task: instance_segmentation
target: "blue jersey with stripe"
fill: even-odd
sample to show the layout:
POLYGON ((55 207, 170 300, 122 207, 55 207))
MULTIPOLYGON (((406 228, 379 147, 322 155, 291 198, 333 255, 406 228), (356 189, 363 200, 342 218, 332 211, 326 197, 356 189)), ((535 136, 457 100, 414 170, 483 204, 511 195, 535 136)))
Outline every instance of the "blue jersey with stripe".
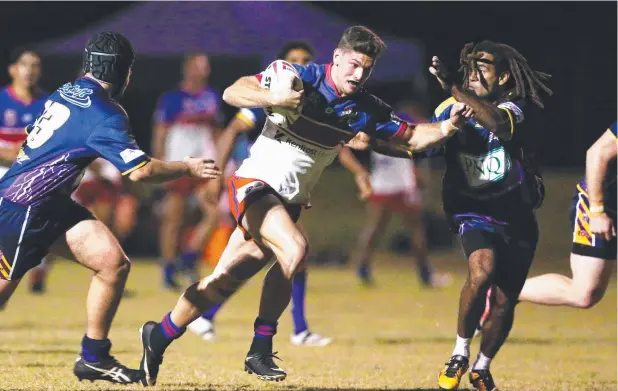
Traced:
MULTIPOLYGON (((407 127, 407 123, 396 117, 391 107, 387 104, 361 87, 358 92, 344 97, 340 96, 331 77, 331 71, 333 64, 317 64, 313 63, 305 66, 278 61, 272 64, 280 62, 296 68, 303 82, 304 96, 302 109, 300 118, 292 124, 288 125, 289 135, 297 136, 301 139, 313 141, 314 145, 328 148, 336 146, 351 139, 357 132, 363 132, 377 139, 387 140, 404 132, 407 127)), ((256 75, 261 82, 261 74, 256 75)))
POLYGON ((6 146, 19 145, 25 140, 26 136, 24 128, 28 125, 34 122, 35 118, 43 111, 43 107, 48 94, 42 91, 38 91, 31 102, 26 102, 20 99, 14 92, 12 85, 0 90, 0 147, 6 146))
POLYGON ((159 123, 174 124, 218 124, 222 123, 221 100, 221 95, 215 90, 211 88, 206 88, 197 93, 192 93, 182 89, 171 90, 163 94, 158 101, 155 116, 155 121, 159 123))
POLYGON ((77 187, 85 169, 94 159, 101 157, 111 162, 125 175, 145 164, 150 159, 139 147, 131 133, 127 114, 117 102, 110 98, 108 92, 95 80, 85 77, 73 83, 66 83, 51 95, 45 103, 45 111, 27 128, 28 136, 16 160, 0 182, 0 196, 12 202, 24 205, 36 205, 57 197, 69 197, 73 190, 77 187))

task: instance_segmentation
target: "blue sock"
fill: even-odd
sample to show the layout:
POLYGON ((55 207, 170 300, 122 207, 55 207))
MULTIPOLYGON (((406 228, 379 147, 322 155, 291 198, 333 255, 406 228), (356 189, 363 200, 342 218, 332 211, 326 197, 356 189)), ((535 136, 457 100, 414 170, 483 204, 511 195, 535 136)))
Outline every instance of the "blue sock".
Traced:
POLYGON ((85 361, 92 362, 98 362, 104 359, 110 358, 111 341, 109 339, 101 340, 92 339, 84 335, 81 344, 82 349, 81 354, 85 361))
POLYGON ((430 285, 431 283, 432 271, 430 267, 427 263, 428 262, 423 262, 420 267, 418 273, 419 271, 419 276, 421 280, 421 282, 425 285, 430 285))
POLYGON ((179 338, 186 330, 186 328, 182 328, 175 325, 171 318, 171 312, 165 316, 159 324, 159 327, 162 333, 166 340, 170 341, 179 338))
POLYGON ((224 302, 217 304, 211 306, 208 311, 207 311, 202 314, 202 317, 212 322, 215 316, 222 306, 224 302))
POLYGON ((172 281, 174 278, 176 273, 176 269, 175 262, 173 261, 166 261, 163 267, 163 273, 164 281, 172 281))
POLYGON ((168 346, 176 339, 183 335, 187 328, 182 328, 175 325, 171 319, 171 312, 164 316, 162 320, 152 331, 150 335, 150 346, 155 353, 162 355, 168 346))
POLYGON ((293 318, 295 334, 300 333, 308 329, 307 323, 304 310, 305 304, 305 297, 307 276, 306 271, 302 271, 296 273, 293 279, 292 296, 292 308, 291 310, 293 318))
POLYGON ((365 280, 369 280, 371 276, 371 270, 369 264, 366 264, 364 263, 360 265, 358 269, 358 274, 361 279, 365 280))
POLYGON ((184 270, 194 270, 196 266, 199 257, 199 253, 198 251, 194 251, 190 250, 192 251, 186 251, 182 253, 180 259, 183 271, 184 270))

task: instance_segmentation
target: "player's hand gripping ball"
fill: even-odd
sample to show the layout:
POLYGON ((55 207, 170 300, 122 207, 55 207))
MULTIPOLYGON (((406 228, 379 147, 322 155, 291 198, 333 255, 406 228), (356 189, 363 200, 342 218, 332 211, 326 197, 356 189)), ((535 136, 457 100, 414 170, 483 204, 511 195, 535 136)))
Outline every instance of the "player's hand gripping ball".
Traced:
POLYGON ((303 87, 303 83, 297 70, 288 62, 281 60, 277 60, 269 65, 266 70, 262 73, 261 84, 262 87, 271 91, 275 99, 279 104, 263 108, 270 120, 277 125, 285 127, 295 122, 300 115, 302 107, 303 87))

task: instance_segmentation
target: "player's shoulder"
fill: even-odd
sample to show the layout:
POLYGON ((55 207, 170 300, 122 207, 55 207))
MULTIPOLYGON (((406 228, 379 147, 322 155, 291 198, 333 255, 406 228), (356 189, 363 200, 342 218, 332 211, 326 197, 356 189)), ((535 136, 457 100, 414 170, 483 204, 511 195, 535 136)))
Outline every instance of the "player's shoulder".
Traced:
POLYGON ((536 105, 524 98, 514 95, 509 95, 506 99, 498 103, 497 107, 508 111, 513 118, 515 123, 519 123, 523 122, 526 116, 533 116, 538 110, 535 109, 536 105))
POLYGON ((208 86, 207 89, 206 87, 202 93, 202 94, 206 96, 218 97, 222 96, 221 92, 216 87, 208 86))
POLYGON ((120 105, 120 104, 110 97, 108 92, 98 83, 91 79, 85 77, 79 79, 72 83, 68 82, 61 86, 50 98, 69 107, 73 114, 82 116, 82 122, 94 125, 110 118, 116 118, 123 121, 128 119, 127 113, 120 105))
POLYGON ((451 97, 449 97, 449 98, 445 100, 438 105, 434 111, 434 116, 435 118, 439 118, 445 115, 446 114, 450 114, 450 109, 452 105, 456 102, 455 98, 451 97))
POLYGON ((176 89, 171 89, 164 92, 160 95, 158 99, 160 103, 168 103, 176 101, 180 101, 186 94, 183 90, 179 88, 174 88, 176 89))
POLYGON ((314 83, 325 78, 327 64, 310 63, 306 65, 291 64, 298 73, 303 81, 308 82, 314 83))
POLYGON ((5 100, 9 98, 9 87, 7 86, 0 88, 0 99, 5 100))

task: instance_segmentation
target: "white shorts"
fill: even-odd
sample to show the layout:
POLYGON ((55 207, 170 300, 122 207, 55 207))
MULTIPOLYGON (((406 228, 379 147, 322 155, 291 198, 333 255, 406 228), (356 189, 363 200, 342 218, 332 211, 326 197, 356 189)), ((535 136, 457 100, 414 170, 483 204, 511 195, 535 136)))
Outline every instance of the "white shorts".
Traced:
POLYGON ((204 126, 186 125, 172 125, 168 133, 165 145, 165 160, 172 161, 182 161, 186 156, 216 159, 216 147, 210 129, 204 126))

